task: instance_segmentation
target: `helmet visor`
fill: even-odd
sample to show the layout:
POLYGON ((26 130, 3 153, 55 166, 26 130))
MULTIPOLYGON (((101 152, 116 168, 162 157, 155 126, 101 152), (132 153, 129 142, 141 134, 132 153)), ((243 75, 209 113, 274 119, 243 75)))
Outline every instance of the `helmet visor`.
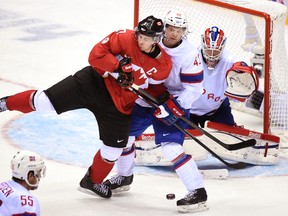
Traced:
POLYGON ((37 178, 44 178, 46 174, 46 167, 43 167, 43 168, 36 170, 34 174, 37 178))

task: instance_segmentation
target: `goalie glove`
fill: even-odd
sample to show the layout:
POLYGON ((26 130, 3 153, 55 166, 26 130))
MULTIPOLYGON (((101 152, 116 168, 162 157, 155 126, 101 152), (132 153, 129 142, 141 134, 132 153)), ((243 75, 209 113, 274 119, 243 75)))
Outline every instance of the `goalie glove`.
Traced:
POLYGON ((133 83, 134 79, 132 74, 133 70, 131 62, 131 57, 124 56, 124 58, 119 61, 119 65, 117 70, 113 71, 119 74, 118 79, 117 77, 116 81, 120 86, 127 88, 125 87, 130 87, 133 83))
POLYGON ((227 71, 226 76, 227 88, 224 94, 225 95, 230 98, 236 99, 237 100, 243 102, 252 94, 258 89, 259 85, 259 79, 256 70, 252 67, 247 65, 245 62, 241 61, 242 62, 238 62, 234 63, 232 67, 227 71))
POLYGON ((179 117, 183 116, 185 112, 184 111, 183 109, 177 101, 176 98, 169 98, 168 100, 157 108, 154 114, 154 116, 169 126, 174 124, 179 118, 179 117))

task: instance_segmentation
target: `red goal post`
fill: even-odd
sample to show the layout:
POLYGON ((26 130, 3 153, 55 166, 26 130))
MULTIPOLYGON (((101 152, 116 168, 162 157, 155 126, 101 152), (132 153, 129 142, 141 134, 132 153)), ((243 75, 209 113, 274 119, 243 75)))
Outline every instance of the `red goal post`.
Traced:
POLYGON ((279 135, 287 133, 288 127, 288 83, 288 65, 287 54, 284 35, 287 8, 281 4, 269 1, 259 0, 228 0, 222 1, 210 0, 134 0, 134 26, 137 26, 138 21, 150 15, 153 15, 163 19, 166 13, 172 9, 177 9, 185 12, 188 17, 188 21, 190 34, 188 36, 189 40, 200 45, 200 36, 206 28, 215 25, 223 29, 227 37, 227 44, 225 49, 227 49, 249 64, 262 64, 263 70, 263 78, 260 79, 260 84, 264 94, 263 110, 261 111, 249 108, 243 105, 234 104, 233 108, 259 116, 263 121, 263 133, 271 133, 279 135))

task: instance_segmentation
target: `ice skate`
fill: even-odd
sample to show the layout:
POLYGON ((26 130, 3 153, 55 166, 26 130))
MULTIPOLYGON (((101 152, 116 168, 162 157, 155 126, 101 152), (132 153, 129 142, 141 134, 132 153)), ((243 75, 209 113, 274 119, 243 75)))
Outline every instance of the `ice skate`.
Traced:
POLYGON ((184 213, 193 212, 197 212, 201 211, 208 210, 208 206, 206 202, 207 200, 207 196, 206 191, 204 188, 200 188, 188 193, 184 198, 177 201, 177 207, 179 212, 184 213))
POLYGON ((125 192, 130 190, 130 185, 132 184, 133 180, 133 175, 125 177, 126 176, 116 175, 114 176, 113 176, 109 179, 104 182, 104 184, 108 186, 112 191, 114 193, 118 193, 125 192))
POLYGON ((0 112, 2 112, 7 110, 6 101, 6 99, 9 97, 4 97, 0 99, 0 112))
POLYGON ((111 189, 106 185, 102 183, 98 184, 94 184, 91 179, 89 175, 89 170, 80 182, 80 187, 78 187, 78 190, 84 193, 86 193, 92 195, 97 195, 104 198, 110 198, 112 195, 111 189))

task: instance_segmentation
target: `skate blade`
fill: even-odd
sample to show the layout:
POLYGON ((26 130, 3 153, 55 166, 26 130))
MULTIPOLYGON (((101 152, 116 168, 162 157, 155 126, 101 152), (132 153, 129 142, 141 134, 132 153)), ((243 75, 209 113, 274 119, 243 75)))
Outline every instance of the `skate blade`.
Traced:
POLYGON ((196 204, 190 205, 185 205, 177 206, 178 208, 178 212, 183 213, 199 212, 204 211, 209 209, 209 208, 206 202, 201 202, 196 204))
POLYGON ((117 194, 124 193, 130 190, 130 186, 128 184, 127 186, 123 186, 112 190, 113 195, 114 194, 117 194))
POLYGON ((80 186, 76 189, 79 191, 86 194, 91 195, 95 197, 105 199, 105 198, 100 196, 92 191, 81 187, 80 186))

